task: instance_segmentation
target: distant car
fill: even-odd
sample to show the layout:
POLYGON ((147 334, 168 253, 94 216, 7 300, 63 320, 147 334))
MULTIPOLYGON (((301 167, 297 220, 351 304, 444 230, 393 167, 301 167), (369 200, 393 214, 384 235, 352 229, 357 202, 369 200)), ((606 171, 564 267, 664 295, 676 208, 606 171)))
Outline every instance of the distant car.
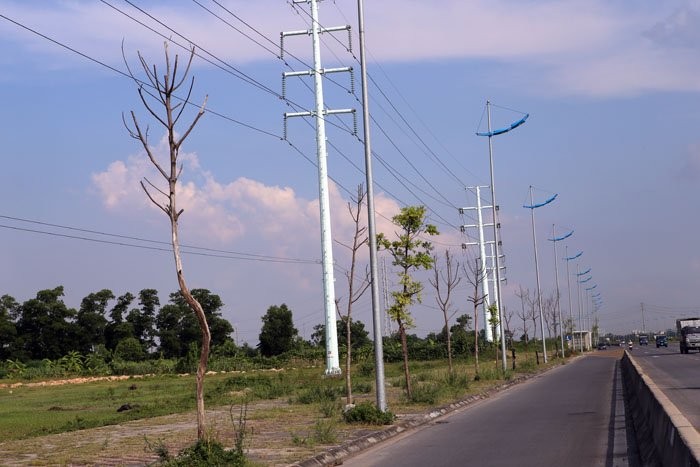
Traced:
POLYGON ((666 336, 660 335, 662 336, 656 336, 655 343, 656 341, 656 347, 658 348, 663 346, 664 347, 668 347, 668 341, 666 336))
POLYGON ((647 336, 640 336, 639 339, 639 345, 648 345, 649 341, 647 336))
POLYGON ((608 348, 606 343, 599 343, 597 347, 598 350, 606 350, 608 348))

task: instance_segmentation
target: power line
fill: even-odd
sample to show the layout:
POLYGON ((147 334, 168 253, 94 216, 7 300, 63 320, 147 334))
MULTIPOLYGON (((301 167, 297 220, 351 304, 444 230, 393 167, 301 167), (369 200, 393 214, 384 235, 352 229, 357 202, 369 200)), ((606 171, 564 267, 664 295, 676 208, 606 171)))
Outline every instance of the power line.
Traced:
MULTIPOLYGON (((307 264, 318 264, 318 260, 295 258, 288 258, 218 249, 181 244, 182 248, 201 251, 187 251, 186 253, 195 255, 266 262, 307 264)), ((140 237, 123 235, 75 227, 16 217, 4 215, 0 215, 4 219, 44 226, 97 235, 141 242, 157 245, 172 245, 168 242, 155 240, 140 237)), ((0 225, 1 227, 8 229, 87 241, 159 251, 171 252, 172 248, 163 248, 154 246, 140 245, 112 240, 106 240, 34 229, 30 229, 6 225, 0 225)))

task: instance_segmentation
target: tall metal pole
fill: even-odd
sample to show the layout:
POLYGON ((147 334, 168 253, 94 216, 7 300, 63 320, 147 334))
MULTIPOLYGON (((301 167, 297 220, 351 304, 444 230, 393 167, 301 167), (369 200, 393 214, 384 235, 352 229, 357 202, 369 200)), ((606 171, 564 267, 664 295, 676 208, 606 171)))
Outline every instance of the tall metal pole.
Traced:
POLYGON ((383 354, 383 345, 381 327, 381 313, 379 305, 379 296, 377 262, 377 248, 373 186, 370 137, 368 95, 365 49, 365 42, 363 0, 358 0, 358 25, 360 52, 360 58, 362 83, 363 124, 365 164, 366 174, 368 215, 368 230, 370 253, 371 291, 372 300, 375 362, 376 403, 378 410, 385 412, 387 407, 385 392, 383 354))
MULTIPOLYGON (((490 185, 492 202, 493 224, 493 232, 495 252, 494 258, 495 272, 495 295, 499 320, 499 327, 501 340, 502 368, 505 373, 507 366, 505 338, 502 308, 500 274, 500 260, 498 228, 497 205, 495 189, 494 166, 492 143, 492 135, 488 135, 489 153, 490 177, 490 185)), ((488 100, 486 103, 487 112, 488 128, 489 134, 492 130, 491 123, 491 104, 488 100)))
POLYGON ((538 257, 536 237, 534 213, 533 187, 531 185, 528 192, 530 192, 531 218, 533 241, 534 256, 536 273, 536 282, 538 301, 539 313, 541 329, 544 363, 548 361, 547 355, 545 331, 544 325, 543 312, 540 283, 540 277, 538 263, 538 257))
POLYGON ((310 0, 312 21, 311 28, 313 46, 314 66, 316 136, 317 142, 319 193, 319 201, 321 221, 322 260, 325 318, 326 350, 326 375, 340 375, 336 319, 331 226, 327 165, 327 154, 324 109, 323 82, 320 49, 318 11, 317 0, 310 0))
POLYGON ((556 228, 554 224, 552 226, 552 238, 554 253, 555 276, 556 296, 556 306, 559 318, 560 342, 561 346, 562 358, 565 356, 564 346, 563 327, 563 323, 560 304, 560 293, 558 271, 557 251, 556 246, 558 240, 556 236, 556 228))
POLYGON ((577 287, 578 309, 578 320, 580 336, 580 349, 583 353, 583 335, 582 333, 583 329, 581 319, 581 286, 579 278, 580 265, 577 262, 577 287))
POLYGON ((572 347, 574 343, 573 340, 573 333, 575 326, 573 318, 572 307, 572 300, 570 282, 570 276, 569 263, 570 261, 568 255, 568 246, 565 246, 565 254, 567 274, 568 303, 569 305, 569 316, 572 329, 572 347))

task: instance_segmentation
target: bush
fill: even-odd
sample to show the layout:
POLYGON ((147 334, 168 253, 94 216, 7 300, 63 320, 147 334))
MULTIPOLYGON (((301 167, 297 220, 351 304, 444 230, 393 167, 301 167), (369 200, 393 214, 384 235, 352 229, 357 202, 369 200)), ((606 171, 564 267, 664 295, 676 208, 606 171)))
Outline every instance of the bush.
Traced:
POLYGON ((246 458, 236 451, 228 451, 223 448, 222 444, 217 441, 209 440, 206 441, 200 440, 198 442, 182 451, 175 459, 164 462, 161 465, 172 467, 197 467, 220 466, 245 466, 246 462, 246 458))
POLYGON ((120 359, 124 361, 135 362, 144 360, 146 355, 142 345, 141 344, 138 339, 131 337, 120 340, 115 349, 114 354, 115 358, 120 359))
POLYGON ((351 408, 343 413, 343 419, 348 423, 358 423, 376 425, 388 425, 392 423, 395 417, 390 411, 382 412, 373 404, 369 402, 362 402, 351 408))

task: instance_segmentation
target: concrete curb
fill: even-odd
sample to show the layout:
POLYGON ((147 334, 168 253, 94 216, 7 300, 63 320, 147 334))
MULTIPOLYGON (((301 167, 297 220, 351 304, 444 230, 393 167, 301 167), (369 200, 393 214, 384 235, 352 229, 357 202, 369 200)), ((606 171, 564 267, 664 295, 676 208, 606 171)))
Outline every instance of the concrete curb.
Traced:
POLYGON ((654 452, 663 465, 698 467, 700 463, 700 434, 679 410, 646 374, 642 370, 632 356, 626 350, 622 360, 622 372, 630 403, 631 413, 635 428, 645 439, 639 442, 649 441, 653 444, 654 452))
POLYGON ((385 429, 378 430, 339 446, 331 448, 311 458, 290 465, 287 467, 311 467, 340 465, 344 459, 361 451, 368 449, 381 442, 399 435, 404 432, 427 424, 437 419, 481 400, 487 399, 500 392, 513 386, 539 376, 545 372, 558 367, 557 366, 519 377, 483 392, 449 404, 435 408, 423 415, 399 422, 385 429))

